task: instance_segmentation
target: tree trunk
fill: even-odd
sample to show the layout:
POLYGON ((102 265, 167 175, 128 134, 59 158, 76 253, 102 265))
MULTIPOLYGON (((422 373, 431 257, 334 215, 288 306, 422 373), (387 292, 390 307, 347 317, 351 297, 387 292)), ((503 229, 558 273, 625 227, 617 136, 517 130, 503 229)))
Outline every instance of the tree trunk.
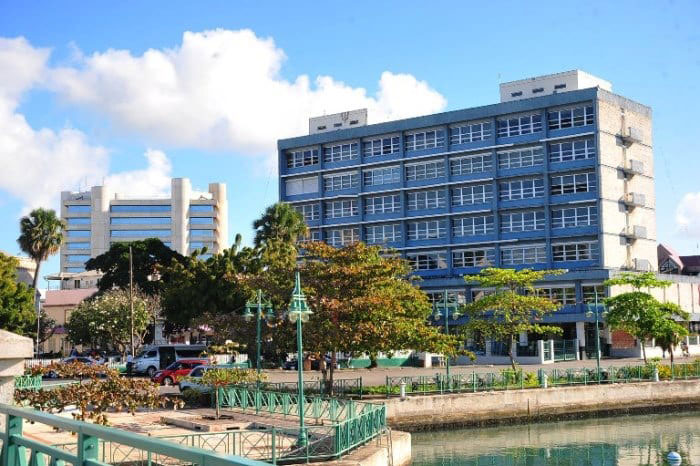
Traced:
POLYGON ((668 351, 670 355, 670 359, 672 366, 674 362, 673 346, 669 346, 668 351))
POLYGON ((332 351, 331 359, 329 371, 328 392, 329 396, 332 396, 334 391, 333 389, 334 385, 334 374, 337 357, 336 351, 332 351))
MULTIPOLYGON (((39 276, 41 261, 36 259, 35 264, 36 262, 36 267, 33 279, 32 286, 34 290, 36 290, 39 276)), ((36 298, 36 292, 35 294, 35 300, 36 298)))
POLYGON ((512 350, 514 342, 514 336, 511 335, 510 339, 510 343, 508 349, 508 353, 511 363, 512 368, 514 372, 516 371, 516 367, 514 357, 512 350))
POLYGON ((645 348, 645 343, 643 339, 640 339, 640 343, 642 347, 642 351, 644 364, 647 364, 647 360, 645 348))
POLYGON ((369 369, 372 369, 378 367, 377 357, 376 353, 370 353, 369 356, 370 362, 369 369))
POLYGON ((215 398, 216 414, 215 414, 217 421, 220 417, 220 413, 219 398, 219 387, 215 387, 215 398))

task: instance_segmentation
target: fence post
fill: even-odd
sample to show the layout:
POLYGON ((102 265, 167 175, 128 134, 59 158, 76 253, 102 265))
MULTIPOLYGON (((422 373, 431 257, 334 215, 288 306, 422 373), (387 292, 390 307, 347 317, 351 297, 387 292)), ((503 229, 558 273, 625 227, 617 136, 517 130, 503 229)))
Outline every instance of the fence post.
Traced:
POLYGON ((271 460, 273 465, 277 465, 276 454, 276 430, 274 426, 272 426, 271 431, 271 460))
POLYGON ((389 376, 386 376, 386 380, 385 384, 386 390, 386 397, 389 398, 390 396, 391 391, 390 380, 389 376))
POLYGON ((361 376, 359 379, 359 383, 360 399, 364 398, 363 397, 363 380, 361 376))
POLYGON ((79 432, 78 435, 78 449, 77 453, 78 459, 78 466, 82 466, 85 465, 87 460, 96 460, 98 455, 98 438, 96 437, 79 432))
POLYGON ((472 374, 472 380, 473 392, 476 392, 477 390, 477 377, 475 371, 473 371, 472 374))

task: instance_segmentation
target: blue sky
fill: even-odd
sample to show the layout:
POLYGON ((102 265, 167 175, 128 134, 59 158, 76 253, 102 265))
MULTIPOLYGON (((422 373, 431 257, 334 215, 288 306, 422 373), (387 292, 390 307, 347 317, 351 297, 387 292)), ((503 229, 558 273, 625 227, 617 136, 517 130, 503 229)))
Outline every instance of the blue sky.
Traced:
MULTIPOLYGON (((700 3, 696 2, 481 2, 275 2, 179 2, 0 1, 0 79, 0 249, 16 254, 17 219, 31 207, 41 205, 56 208, 59 192, 105 181, 125 190, 163 192, 167 176, 187 176, 201 189, 214 180, 228 183, 231 235, 240 232, 250 241, 252 220, 278 198, 273 149, 278 138, 302 134, 309 115, 368 106, 373 121, 498 102, 498 82, 578 68, 613 82, 613 91, 653 107, 658 239, 689 255, 697 252, 700 239, 700 127, 697 113, 700 77, 700 3)), ((58 261, 54 258, 43 271, 57 271, 58 261)))

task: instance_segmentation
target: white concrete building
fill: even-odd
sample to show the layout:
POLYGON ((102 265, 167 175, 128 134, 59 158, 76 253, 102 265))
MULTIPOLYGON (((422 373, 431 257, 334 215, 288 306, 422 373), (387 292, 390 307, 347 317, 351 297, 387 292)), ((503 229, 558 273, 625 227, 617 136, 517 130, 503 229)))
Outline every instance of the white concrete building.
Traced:
POLYGON ((217 253, 228 247, 228 210, 225 183, 211 183, 204 194, 193 191, 188 178, 173 178, 171 184, 171 196, 162 198, 130 198, 127 193, 115 193, 107 186, 94 186, 87 192, 61 192, 61 217, 67 224, 65 241, 60 250, 60 270, 64 273, 83 273, 86 261, 107 251, 112 243, 157 238, 182 255, 207 246, 208 251, 204 258, 213 253, 217 253))

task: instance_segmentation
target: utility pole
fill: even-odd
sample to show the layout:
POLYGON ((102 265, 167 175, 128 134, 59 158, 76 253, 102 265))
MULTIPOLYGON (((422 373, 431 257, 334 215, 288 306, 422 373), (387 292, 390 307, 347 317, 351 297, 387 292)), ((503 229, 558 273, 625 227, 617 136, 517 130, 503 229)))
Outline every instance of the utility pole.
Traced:
POLYGON ((135 352, 134 343, 134 312, 133 289, 133 256, 132 247, 130 244, 129 249, 129 275, 130 279, 129 286, 130 312, 130 342, 131 356, 133 357, 135 352))

